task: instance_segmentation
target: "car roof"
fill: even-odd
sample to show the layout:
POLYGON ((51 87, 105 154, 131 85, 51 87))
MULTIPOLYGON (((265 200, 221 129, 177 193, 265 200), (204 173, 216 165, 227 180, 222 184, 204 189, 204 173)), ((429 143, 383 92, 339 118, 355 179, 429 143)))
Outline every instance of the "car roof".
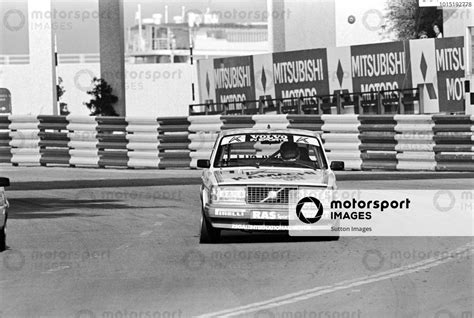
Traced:
POLYGON ((266 134, 270 133, 283 134, 291 134, 309 136, 318 138, 319 136, 318 132, 308 130, 298 129, 273 129, 253 128, 242 128, 238 129, 230 129, 221 131, 220 134, 221 137, 238 134, 266 134))

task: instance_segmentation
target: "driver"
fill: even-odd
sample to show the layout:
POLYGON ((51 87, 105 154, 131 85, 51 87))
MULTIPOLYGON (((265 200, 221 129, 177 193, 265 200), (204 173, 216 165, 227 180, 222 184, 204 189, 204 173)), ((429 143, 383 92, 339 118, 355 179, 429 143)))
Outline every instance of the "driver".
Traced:
POLYGON ((292 142, 285 142, 281 144, 280 149, 280 154, 282 159, 285 160, 295 160, 299 159, 300 153, 300 152, 296 143, 292 142))

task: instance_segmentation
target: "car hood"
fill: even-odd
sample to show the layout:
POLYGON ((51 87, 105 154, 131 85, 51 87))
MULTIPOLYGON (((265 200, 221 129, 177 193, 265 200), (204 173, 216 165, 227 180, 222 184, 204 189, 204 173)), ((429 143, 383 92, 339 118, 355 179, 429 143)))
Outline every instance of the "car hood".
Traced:
POLYGON ((300 169, 296 170, 288 169, 267 169, 262 168, 258 169, 246 169, 222 170, 214 171, 214 177, 219 185, 243 185, 264 184, 269 185, 273 184, 278 185, 296 185, 319 186, 325 186, 328 184, 330 172, 323 170, 318 170, 300 169))

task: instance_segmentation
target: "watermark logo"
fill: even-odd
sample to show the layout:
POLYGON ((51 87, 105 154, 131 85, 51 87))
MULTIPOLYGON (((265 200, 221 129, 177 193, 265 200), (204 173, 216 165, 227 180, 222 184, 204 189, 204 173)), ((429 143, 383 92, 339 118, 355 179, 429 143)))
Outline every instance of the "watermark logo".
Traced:
POLYGON ((26 22, 26 18, 25 16, 20 10, 16 9, 12 9, 7 11, 4 15, 3 19, 3 23, 6 28, 11 31, 14 32, 18 31, 23 28, 26 22))
POLYGON ((81 190, 76 193, 74 197, 75 200, 83 200, 116 201, 127 201, 125 200, 146 202, 167 200, 184 202, 184 195, 181 190, 175 191, 168 190, 158 191, 146 191, 124 190, 103 191, 81 190))
POLYGON ((194 24, 209 23, 213 23, 222 22, 222 20, 226 20, 238 22, 239 21, 251 22, 253 21, 262 22, 266 22, 270 18, 275 20, 284 19, 289 19, 291 15, 291 10, 287 9, 281 10, 274 10, 270 11, 266 10, 238 10, 234 8, 233 10, 216 10, 203 12, 198 9, 191 9, 185 12, 185 16, 190 22, 194 22, 194 24))
POLYGON ((17 271, 21 270, 24 266, 26 261, 26 259, 24 255, 21 251, 13 250, 12 251, 8 251, 5 255, 3 259, 3 264, 5 269, 12 271, 17 271))
POLYGON ((317 199, 313 197, 306 197, 301 199, 296 206, 296 215, 300 221, 306 224, 313 224, 319 221, 323 214, 323 206, 321 202, 317 199), (313 214, 313 217, 309 216, 313 214))
POLYGON ((377 31, 382 28, 382 27, 385 23, 385 19, 384 16, 380 10, 375 9, 371 9, 363 13, 362 19, 362 23, 367 30, 372 31, 377 31))
POLYGON ((106 11, 100 13, 96 10, 56 10, 32 11, 25 14, 21 10, 15 9, 11 9, 6 12, 3 17, 3 25, 9 30, 13 32, 19 31, 25 27, 27 18, 28 16, 29 26, 30 30, 72 30, 74 26, 74 23, 84 23, 89 20, 108 19, 112 17, 111 13, 106 11))
POLYGON ((434 258, 437 259, 442 259, 451 258, 459 260, 469 260, 471 256, 469 249, 450 251, 428 250, 419 250, 415 249, 411 250, 393 250, 388 253, 383 254, 379 249, 370 249, 366 250, 362 258, 362 263, 365 268, 370 271, 378 271, 384 268, 387 269, 394 269, 402 267, 403 263, 407 262, 414 263, 434 258))
POLYGON ((88 91, 92 90, 92 85, 95 75, 91 70, 87 69, 83 69, 79 71, 74 75, 74 84, 77 89, 84 92, 88 92, 88 91))
MULTIPOLYGON (((135 71, 125 70, 124 77, 125 75, 125 85, 127 90, 144 90, 147 83, 154 83, 158 81, 181 80, 183 76, 183 69, 177 69, 171 70, 165 69, 163 70, 145 70, 135 71)), ((85 92, 91 91, 93 88, 93 79, 100 77, 109 82, 121 79, 121 72, 104 72, 100 74, 97 74, 93 71, 89 69, 80 69, 74 76, 74 86, 79 90, 85 92)))
POLYGON ((434 318, 472 318, 473 316, 473 312, 471 311, 466 311, 458 312, 460 311, 454 312, 453 311, 446 309, 441 309, 435 313, 434 318))
POLYGON ((362 312, 360 309, 356 311, 332 311, 328 310, 310 311, 306 310, 298 311, 285 311, 271 310, 266 309, 258 311, 254 314, 254 318, 324 318, 358 318, 362 317, 362 312))
POLYGON ((268 251, 254 250, 246 250, 248 251, 238 250, 215 251, 206 256, 204 253, 196 249, 194 249, 185 253, 183 257, 183 263, 186 268, 193 271, 201 269, 205 266, 209 266, 215 269, 242 269, 247 270, 251 268, 253 264, 260 262, 274 262, 289 261, 291 257, 290 250, 272 250, 268 251))
POLYGON ((5 269, 12 271, 19 271, 25 268, 26 265, 30 270, 43 271, 54 271, 64 269, 78 269, 86 262, 98 261, 110 259, 110 250, 95 250, 91 251, 87 250, 34 250, 29 253, 16 250, 13 250, 6 253, 3 259, 3 265, 5 269))
POLYGON ((145 317, 168 318, 180 318, 184 315, 181 309, 171 310, 135 310, 125 309, 111 310, 99 312, 95 312, 91 310, 87 309, 83 309, 75 313, 74 317, 77 318, 124 318, 145 317))
POLYGON ((451 210, 455 205, 456 201, 456 199, 454 195, 451 191, 447 190, 441 190, 437 192, 436 192, 434 196, 433 197, 433 204, 439 212, 447 212, 451 210))

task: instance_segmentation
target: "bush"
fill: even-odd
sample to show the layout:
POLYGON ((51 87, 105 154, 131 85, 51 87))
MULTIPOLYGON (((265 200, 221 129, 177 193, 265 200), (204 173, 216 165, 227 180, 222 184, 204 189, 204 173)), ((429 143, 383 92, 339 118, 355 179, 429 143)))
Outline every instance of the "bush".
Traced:
POLYGON ((113 107, 113 105, 118 101, 118 97, 112 94, 112 87, 103 79, 98 78, 94 78, 92 81, 94 88, 86 93, 93 97, 88 103, 84 103, 91 112, 90 116, 119 116, 113 107))

